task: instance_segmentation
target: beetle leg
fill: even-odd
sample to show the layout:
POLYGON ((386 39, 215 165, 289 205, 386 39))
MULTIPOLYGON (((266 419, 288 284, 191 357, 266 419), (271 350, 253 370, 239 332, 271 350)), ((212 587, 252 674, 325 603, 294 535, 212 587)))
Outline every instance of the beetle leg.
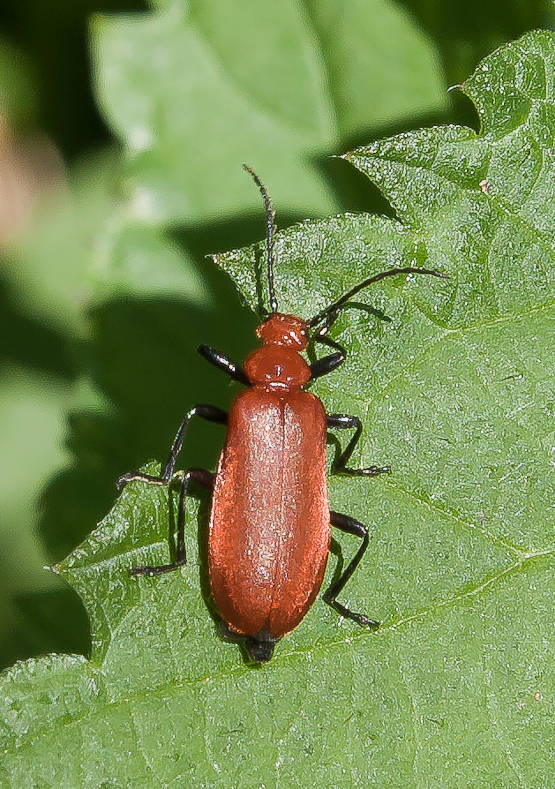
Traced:
MULTIPOLYGON (((366 305, 353 302, 351 304, 341 303, 334 307, 328 311, 325 311, 320 315, 324 322, 320 329, 316 330, 312 337, 313 342, 318 342, 334 349, 336 352, 315 361, 310 367, 311 373, 311 380, 327 374, 333 371, 345 361, 347 354, 346 349, 339 343, 329 338, 327 334, 337 319, 342 310, 348 307, 352 308, 368 310, 374 314, 382 320, 389 321, 391 320, 379 311, 366 305)), ((311 321, 308 325, 316 325, 311 321)))
POLYGON ((346 356, 345 353, 340 345, 326 338, 326 344, 338 348, 337 352, 318 359, 310 365, 311 376, 310 380, 313 380, 331 372, 341 365, 345 360, 346 356))
POLYGON ((180 485, 177 530, 177 542, 175 556, 175 560, 168 564, 153 566, 140 566, 130 569, 130 574, 134 576, 156 576, 176 569, 186 564, 186 556, 184 535, 185 519, 185 501, 188 491, 189 484, 191 480, 204 487, 212 491, 215 475, 211 472, 198 468, 191 468, 185 472, 181 478, 180 485))
MULTIPOLYGON (((187 413, 178 430, 172 445, 167 462, 161 475, 156 476, 138 472, 129 472, 120 477, 117 482, 118 487, 130 481, 142 481, 148 484, 162 485, 171 483, 174 478, 174 471, 178 455, 181 450, 189 423, 193 416, 199 416, 209 421, 226 424, 228 416, 226 412, 214 406, 201 404, 195 406, 187 413)), ((180 487, 177 532, 177 541, 175 561, 169 564, 157 566, 143 566, 130 569, 131 575, 146 575, 153 576, 168 572, 184 565, 186 560, 184 538, 185 508, 185 500, 191 479, 210 490, 213 486, 213 473, 201 469, 193 468, 185 472, 181 478, 180 487)))
POLYGON ((215 349, 202 343, 197 350, 201 356, 214 365, 228 374, 231 378, 240 383, 250 386, 250 382, 243 368, 239 365, 233 362, 223 354, 215 349))
POLYGON ((326 336, 338 316, 339 312, 332 312, 328 315, 324 324, 313 336, 313 340, 336 350, 336 352, 317 360, 310 365, 311 375, 311 381, 329 373, 345 362, 346 356, 346 350, 337 342, 326 336))
POLYGON ((169 483, 173 476, 178 455, 181 450, 188 426, 190 421, 193 416, 199 416, 209 421, 223 424, 227 424, 228 413, 219 408, 211 405, 200 404, 195 406, 187 413, 180 426, 174 439, 164 470, 160 476, 155 476, 139 472, 129 472, 121 476, 117 481, 116 485, 119 489, 124 483, 131 481, 143 481, 150 484, 163 485, 169 483))
POLYGON ((352 611, 337 601, 336 597, 340 593, 355 571, 367 548, 369 540, 368 528, 352 517, 330 510, 330 521, 332 525, 347 533, 360 537, 363 541, 357 552, 337 581, 330 586, 323 596, 324 601, 345 617, 352 619, 361 625, 368 626, 374 629, 379 628, 379 623, 363 614, 357 613, 352 611))
POLYGON ((330 428, 340 429, 355 428, 355 432, 344 451, 334 461, 332 465, 332 473, 336 473, 353 476, 376 476, 383 473, 391 473, 391 468, 388 466, 377 466, 373 465, 362 469, 355 469, 346 466, 362 434, 362 424, 359 418, 355 416, 344 414, 333 414, 327 416, 327 427, 330 428))

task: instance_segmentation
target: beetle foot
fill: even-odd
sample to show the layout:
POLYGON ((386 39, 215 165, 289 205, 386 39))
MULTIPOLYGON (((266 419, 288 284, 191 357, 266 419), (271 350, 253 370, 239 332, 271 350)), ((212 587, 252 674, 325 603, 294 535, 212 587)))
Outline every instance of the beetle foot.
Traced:
POLYGON ((380 623, 362 614, 355 614, 352 618, 356 621, 362 626, 367 627, 373 630, 379 629, 380 623))
POLYGON ((359 470, 360 475, 367 476, 376 476, 384 473, 391 474, 391 466, 370 466, 359 470))
POLYGON ((168 564, 156 566, 140 566, 129 569, 129 574, 136 577, 141 576, 154 577, 165 573, 170 572, 183 566, 186 564, 186 559, 184 556, 183 558, 175 561, 175 562, 168 564))
POLYGON ((348 476, 358 476, 371 477, 386 473, 387 474, 391 473, 391 466, 376 466, 372 465, 361 469, 343 468, 336 469, 336 473, 348 476))
POLYGON ((131 481, 143 481, 150 484, 163 485, 167 483, 163 478, 137 472, 128 472, 117 479, 116 484, 117 489, 121 490, 122 486, 131 481))
POLYGON ((355 612, 340 603, 332 596, 328 594, 324 594, 324 601, 333 607, 340 615, 353 621, 364 627, 368 627, 374 630, 380 626, 380 623, 370 618, 363 614, 355 612))

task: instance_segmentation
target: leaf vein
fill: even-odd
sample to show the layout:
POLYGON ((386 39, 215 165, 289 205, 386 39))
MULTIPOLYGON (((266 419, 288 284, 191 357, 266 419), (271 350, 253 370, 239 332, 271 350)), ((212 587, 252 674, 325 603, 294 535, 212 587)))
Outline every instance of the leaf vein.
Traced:
MULTIPOLYGON (((374 639, 436 612, 461 600, 477 596, 502 579, 539 559, 555 555, 555 550, 529 554, 479 585, 444 600, 429 608, 418 611, 382 627, 370 636, 364 629, 345 638, 320 642, 309 647, 301 649, 297 648, 290 652, 280 654, 274 661, 282 661, 301 657, 305 659, 306 655, 324 652, 333 647, 351 645, 363 639, 370 638, 374 639)), ((98 703, 92 713, 89 707, 86 711, 69 716, 58 722, 60 727, 69 727, 79 724, 91 716, 102 713, 110 709, 117 709, 128 704, 133 700, 142 699, 151 699, 154 694, 163 694, 170 690, 178 690, 182 687, 201 686, 208 681, 223 680, 244 674, 244 665, 217 670, 212 674, 193 677, 182 681, 178 684, 172 681, 151 688, 137 689, 127 696, 98 703)), ((42 732, 51 728, 50 723, 34 731, 32 740, 16 743, 16 750, 21 753, 33 747, 42 732)))

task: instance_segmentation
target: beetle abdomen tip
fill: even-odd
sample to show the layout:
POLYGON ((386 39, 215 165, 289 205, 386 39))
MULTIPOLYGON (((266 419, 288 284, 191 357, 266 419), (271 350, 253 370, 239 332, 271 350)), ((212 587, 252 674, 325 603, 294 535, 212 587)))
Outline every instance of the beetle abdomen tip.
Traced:
POLYGON ((249 656, 254 662, 263 663, 268 662, 272 657, 277 640, 260 640, 249 635, 245 640, 245 647, 249 656))

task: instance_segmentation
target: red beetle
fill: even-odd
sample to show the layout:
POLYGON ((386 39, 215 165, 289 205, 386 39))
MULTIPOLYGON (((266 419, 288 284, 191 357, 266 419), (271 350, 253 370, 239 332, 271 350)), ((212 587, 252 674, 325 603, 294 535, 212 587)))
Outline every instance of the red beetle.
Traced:
POLYGON ((261 191, 266 208, 268 285, 271 314, 256 328, 263 345, 248 356, 243 369, 212 348, 202 345, 198 350, 206 359, 249 388, 237 395, 228 414, 212 405, 196 405, 186 415, 175 437, 164 471, 159 477, 137 472, 123 475, 117 484, 137 480, 159 485, 180 483, 175 561, 165 565, 135 567, 130 572, 134 575, 155 576, 185 565, 184 526, 185 500, 191 480, 213 491, 208 541, 209 582, 216 607, 230 633, 244 637, 247 651, 253 662, 267 662, 272 656, 276 642, 300 623, 320 590, 328 556, 331 536, 330 524, 362 539, 362 544, 342 574, 324 594, 324 600, 344 616, 375 629, 379 623, 340 604, 336 598, 354 572, 368 546, 368 528, 352 517, 329 510, 326 476, 326 441, 328 428, 354 429, 355 433, 332 467, 334 473, 371 477, 391 470, 386 466, 369 466, 358 470, 346 466, 363 431, 359 417, 343 414, 326 415, 322 402, 313 394, 303 390, 309 381, 332 371, 345 361, 346 351, 326 335, 346 302, 366 286, 390 276, 414 273, 446 277, 437 271, 415 267, 394 268, 364 280, 309 320, 278 312, 273 275, 275 214, 264 186, 254 172, 246 166, 261 191), (173 473, 189 422, 194 415, 227 425, 227 435, 216 474, 197 468, 173 473), (310 340, 328 345, 335 351, 309 365, 301 355, 310 340))

